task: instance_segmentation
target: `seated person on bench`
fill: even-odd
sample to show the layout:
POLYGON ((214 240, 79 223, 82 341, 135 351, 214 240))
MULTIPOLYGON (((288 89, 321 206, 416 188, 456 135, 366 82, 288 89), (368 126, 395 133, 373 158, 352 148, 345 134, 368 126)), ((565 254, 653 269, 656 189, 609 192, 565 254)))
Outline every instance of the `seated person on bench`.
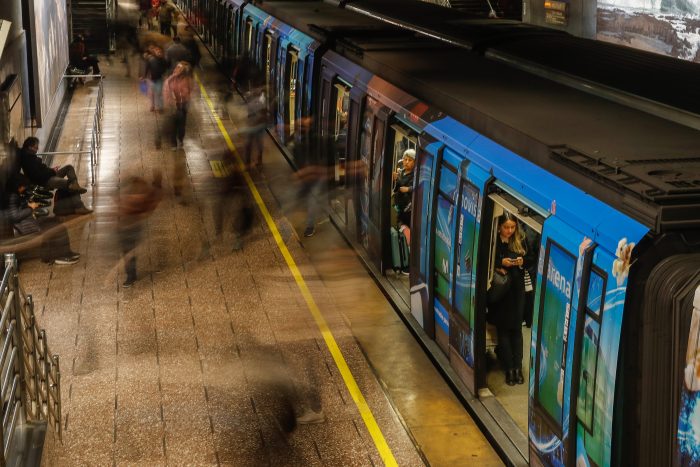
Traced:
MULTIPOLYGON (((44 164, 37 155, 39 144, 38 138, 34 137, 28 137, 24 142, 22 147, 19 152, 18 163, 24 174, 32 183, 42 186, 48 189, 62 189, 81 194, 86 192, 87 190, 79 185, 76 173, 72 165, 67 165, 57 169, 50 168, 44 164)), ((84 207, 81 209, 76 209, 76 214, 88 214, 92 211, 84 207)))
POLYGON ((40 240, 40 256, 43 262, 59 264, 75 264, 79 259, 81 255, 72 251, 67 229, 54 217, 45 217, 37 220, 36 211, 40 206, 34 201, 27 202, 24 196, 29 182, 23 175, 19 174, 9 180, 6 189, 6 207, 3 211, 1 217, 11 226, 20 238, 16 238, 14 243, 22 250, 21 246, 30 247, 34 243, 40 240))

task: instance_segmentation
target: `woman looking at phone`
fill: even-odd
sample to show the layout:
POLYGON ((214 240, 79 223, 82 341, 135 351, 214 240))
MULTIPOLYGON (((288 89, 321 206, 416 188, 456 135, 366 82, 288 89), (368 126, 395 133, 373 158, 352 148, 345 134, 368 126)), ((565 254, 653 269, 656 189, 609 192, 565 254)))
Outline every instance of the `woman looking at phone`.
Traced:
POLYGON ((522 371, 523 346, 522 327, 525 303, 525 291, 524 268, 529 267, 532 259, 526 250, 525 244, 515 216, 508 212, 504 212, 498 219, 497 225, 498 237, 496 241, 495 268, 495 273, 499 274, 508 275, 510 286, 501 300, 489 306, 489 314, 494 313, 493 322, 496 326, 498 334, 498 346, 496 351, 508 385, 524 384, 524 377, 522 371))

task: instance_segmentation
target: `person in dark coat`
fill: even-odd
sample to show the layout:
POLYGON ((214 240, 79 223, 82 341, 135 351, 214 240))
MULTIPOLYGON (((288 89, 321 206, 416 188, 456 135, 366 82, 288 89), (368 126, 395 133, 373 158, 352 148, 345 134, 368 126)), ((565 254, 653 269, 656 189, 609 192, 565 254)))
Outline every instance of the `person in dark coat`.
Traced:
POLYGON ((39 139, 35 137, 28 137, 24 142, 22 147, 19 152, 18 162, 19 166, 26 177, 33 183, 49 189, 65 189, 72 192, 81 193, 85 193, 87 190, 79 185, 76 173, 72 165, 66 165, 57 169, 50 168, 44 164, 37 155, 39 144, 39 139))
POLYGON ((517 218, 510 213, 506 212, 498 217, 498 235, 496 239, 495 266, 497 273, 508 274, 510 285, 504 296, 496 303, 489 306, 489 312, 492 316, 491 320, 496 326, 498 333, 498 343, 497 354, 508 385, 524 384, 524 377, 522 371, 523 346, 522 327, 525 304, 525 294, 524 269, 529 267, 533 261, 532 254, 527 251, 523 239, 523 235, 518 226, 517 218))
POLYGON ((411 215, 411 206, 414 177, 415 158, 416 154, 414 149, 408 149, 403 152, 401 168, 392 174, 395 182, 393 198, 394 207, 398 214, 398 219, 399 223, 410 227, 411 215))
POLYGON ((41 236, 40 256, 43 262, 65 265, 77 263, 81 255, 72 251, 67 230, 55 217, 45 217, 38 219, 36 212, 40 207, 37 202, 27 200, 24 195, 29 183, 27 178, 20 174, 10 179, 7 186, 7 205, 2 214, 2 218, 23 238, 29 239, 41 236))
POLYGON ((97 58, 88 54, 83 35, 78 34, 69 47, 69 63, 73 66, 88 71, 89 67, 92 67, 92 73, 97 75, 101 74, 97 58))

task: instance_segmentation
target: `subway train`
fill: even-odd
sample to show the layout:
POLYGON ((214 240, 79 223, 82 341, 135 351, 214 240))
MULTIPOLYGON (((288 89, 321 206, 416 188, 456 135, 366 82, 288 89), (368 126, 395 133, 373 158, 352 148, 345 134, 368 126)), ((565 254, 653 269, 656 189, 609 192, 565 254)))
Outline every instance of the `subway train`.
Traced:
POLYGON ((505 455, 509 462, 539 465, 700 465, 700 138, 696 82, 687 79, 698 67, 613 46, 586 42, 588 66, 554 59, 520 46, 521 41, 561 42, 581 48, 582 39, 507 21, 472 19, 406 0, 396 14, 414 11, 410 25, 401 23, 380 1, 373 14, 371 0, 337 4, 317 1, 267 1, 257 4, 236 0, 177 0, 178 5, 217 60, 224 66, 243 55, 256 65, 269 95, 275 124, 270 131, 283 148, 300 136, 300 121, 309 116, 325 144, 318 146, 320 162, 329 167, 330 216, 399 306, 404 303, 414 321, 487 412, 502 410, 497 417, 521 457, 505 455), (488 294, 496 267, 497 219, 505 212, 513 214, 534 258, 531 299, 532 328, 523 327, 525 385, 505 386, 492 355, 499 338, 488 321, 488 294), (392 200, 392 176, 407 148, 416 152, 412 191, 408 276, 395 274, 391 231, 397 222, 392 200), (450 16, 452 33, 458 25, 472 46, 419 23, 424 10, 450 16), (681 68, 686 71, 661 89, 638 84, 650 78, 633 75, 636 65, 658 78, 681 68), (597 46, 617 54, 600 71, 594 62, 612 55, 596 54, 597 46), (629 72, 621 78, 614 68, 618 64, 629 72))

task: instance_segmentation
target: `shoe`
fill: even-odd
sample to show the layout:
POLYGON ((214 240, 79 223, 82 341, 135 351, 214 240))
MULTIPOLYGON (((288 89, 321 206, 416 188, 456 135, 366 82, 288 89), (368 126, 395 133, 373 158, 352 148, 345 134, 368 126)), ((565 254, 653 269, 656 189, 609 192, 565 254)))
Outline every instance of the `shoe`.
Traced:
POLYGON ((310 237, 314 235, 315 233, 315 228, 314 226, 310 226, 305 229, 304 234, 303 232, 304 237, 310 237))
POLYGON ((127 278, 123 284, 122 283, 122 288, 129 288, 135 283, 135 279, 127 278))
POLYGON ((31 195, 33 196, 29 197, 28 202, 32 202, 36 203, 41 207, 47 207, 51 205, 51 201, 50 199, 35 197, 37 196, 31 195))
POLYGON ((53 198, 53 194, 49 191, 41 189, 37 187, 27 193, 34 199, 45 199, 49 200, 53 198))
POLYGON ((507 370, 505 374, 506 375, 506 379, 505 380, 506 384, 510 386, 514 386, 516 384, 515 380, 515 376, 514 371, 516 370, 507 370))
POLYGON ((232 244, 232 251, 240 251, 243 247, 242 241, 241 241, 240 237, 237 236, 233 239, 232 244))
POLYGON ((49 210, 45 207, 41 207, 43 208, 38 208, 33 211, 33 215, 36 217, 41 217, 48 216, 49 214, 49 210))
POLYGON ((410 274, 409 270, 408 268, 404 268, 400 270, 400 274, 405 276, 409 276, 410 274))
POLYGON ((87 193, 87 189, 84 188, 79 185, 78 182, 73 182, 68 185, 68 190, 73 192, 77 192, 81 194, 87 193))
POLYGON ((513 378, 516 384, 524 384, 524 376, 521 368, 518 368, 512 371, 515 373, 513 378))
POLYGON ((75 252, 70 252, 66 257, 77 260, 79 260, 81 256, 79 253, 75 252))
POLYGON ((308 409, 305 413, 295 419, 298 424, 316 424, 325 422, 326 418, 322 410, 318 412, 308 409))
POLYGON ((90 214, 94 211, 83 206, 75 209, 74 213, 80 215, 85 215, 90 214))
POLYGON ((74 264, 78 262, 78 259, 77 259, 70 257, 62 257, 54 260, 54 264, 59 265, 69 265, 74 264))

